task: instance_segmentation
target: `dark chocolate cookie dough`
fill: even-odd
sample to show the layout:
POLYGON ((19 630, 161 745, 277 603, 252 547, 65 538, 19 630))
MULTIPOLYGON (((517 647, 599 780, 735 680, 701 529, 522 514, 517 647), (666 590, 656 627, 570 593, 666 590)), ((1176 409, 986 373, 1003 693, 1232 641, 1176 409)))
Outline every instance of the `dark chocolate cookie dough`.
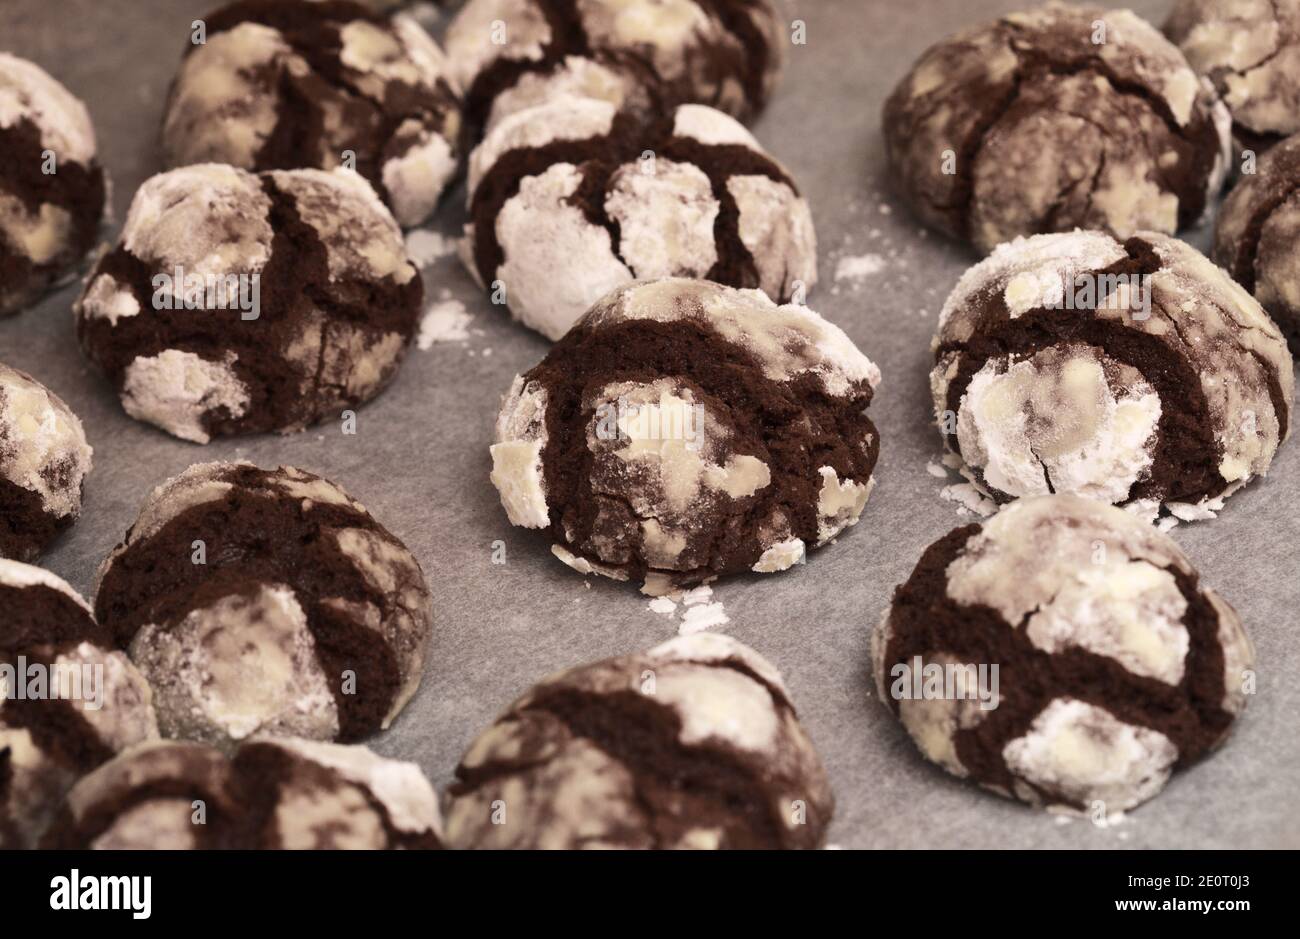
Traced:
POLYGON ((454 74, 465 93, 466 127, 471 133, 484 129, 511 113, 561 94, 597 98, 644 115, 666 113, 684 102, 710 105, 745 121, 762 111, 775 85, 787 39, 771 0, 662 0, 653 4, 620 0, 469 0, 450 26, 445 39, 454 74))
POLYGON ((86 602, 67 584, 46 570, 0 559, 0 791, 0 850, 34 847, 73 782, 128 747, 159 736, 148 683, 122 652, 114 651, 111 631, 96 623, 86 602))
POLYGON ((421 26, 404 14, 388 17, 349 0, 239 0, 207 15, 205 43, 190 45, 171 92, 163 128, 165 159, 170 166, 219 161, 250 170, 350 167, 372 183, 402 225, 417 225, 430 215, 457 168, 457 141, 461 132, 458 94, 448 78, 444 54, 421 26))
POLYGON ((567 97, 516 113, 499 123, 471 156, 468 189, 467 255, 473 275, 494 293, 502 292, 512 313, 530 327, 556 340, 596 301, 615 288, 639 278, 698 277, 741 288, 759 288, 778 301, 804 296, 817 280, 816 241, 810 209, 787 173, 736 120, 715 109, 686 104, 668 115, 647 121, 602 101, 567 97))
POLYGON ((580 320, 537 367, 516 378, 498 418, 492 477, 512 524, 547 530, 556 556, 580 573, 643 580, 645 593, 662 594, 734 573, 785 571, 859 519, 873 486, 880 437, 865 413, 880 379, 879 371, 839 329, 801 305, 778 306, 759 291, 741 291, 704 281, 668 279, 631 285, 607 296, 580 320))
POLYGON ((893 92, 884 109, 884 132, 890 167, 902 194, 925 223, 986 251, 1018 236, 1083 228, 1105 229, 1123 238, 1143 229, 1171 233, 1198 220, 1222 183, 1227 167, 1230 119, 1212 89, 1195 75, 1180 52, 1151 26, 1129 11, 1053 3, 964 31, 930 48, 893 92))
POLYGON ((1193 68, 1212 81, 1232 115, 1234 136, 1239 147, 1262 152, 1286 136, 1300 130, 1300 4, 1293 0, 1176 0, 1163 31, 1182 51, 1193 68))
POLYGON ((29 375, 0 363, 0 557, 32 562, 81 514, 84 481, 92 466, 92 449, 87 443, 81 423, 64 402, 29 375))
POLYGON ((1034 804, 1097 813, 1122 811, 1156 796, 1174 769, 1183 768, 1221 743, 1246 702, 1254 651, 1235 611, 1200 581, 1189 561, 1171 540, 1126 511, 1073 495, 1019 500, 983 524, 958 528, 928 548, 872 638, 877 695, 900 719, 927 758, 949 771, 1001 794, 1034 804))
POLYGON ((78 337, 85 353, 114 385, 128 414, 184 439, 204 443, 214 436, 302 429, 376 397, 395 375, 419 322, 423 285, 407 256, 400 229, 364 178, 345 169, 276 171, 256 175, 226 165, 203 163, 150 178, 136 194, 119 245, 100 259, 76 308, 78 337))
POLYGON ((231 756, 197 743, 160 741, 135 747, 86 777, 73 789, 43 842, 44 847, 67 849, 237 849, 336 850, 359 849, 430 849, 442 847, 437 794, 415 764, 383 759, 364 747, 288 738, 259 738, 245 743, 231 756))
POLYGON ((817 848, 823 843, 835 802, 824 770, 795 712, 789 694, 775 668, 754 651, 726 636, 703 633, 671 641, 649 651, 575 668, 542 681, 512 705, 465 753, 448 794, 447 839, 456 848, 629 848, 762 849, 817 848))
POLYGON ((21 311, 79 264, 94 245, 105 205, 106 191, 105 175, 97 160, 94 128, 83 103, 35 64, 0 51, 0 317, 21 311))
POLYGON ((1255 174, 1243 174, 1219 211, 1215 236, 1214 259, 1257 299, 1275 321, 1287 339, 1294 355, 1300 356, 1300 134, 1286 139, 1258 159, 1255 174))
POLYGON ((1144 232, 1121 243, 1103 233, 1077 231, 1018 240, 1004 245, 965 274, 945 304, 934 344, 936 363, 931 379, 936 417, 949 447, 961 456, 974 481, 996 499, 1067 492, 1129 506, 1151 517, 1163 510, 1183 520, 1213 517, 1225 497, 1268 471, 1278 446, 1288 436, 1295 389, 1291 358, 1277 327, 1250 295, 1195 249, 1173 238, 1144 232))
POLYGON ((355 742, 389 726, 418 688, 431 631, 431 602, 419 564, 405 546, 335 484, 291 467, 265 471, 245 462, 196 465, 154 491, 124 540, 100 566, 95 603, 97 616, 152 683, 162 734, 228 747, 258 733, 355 742))

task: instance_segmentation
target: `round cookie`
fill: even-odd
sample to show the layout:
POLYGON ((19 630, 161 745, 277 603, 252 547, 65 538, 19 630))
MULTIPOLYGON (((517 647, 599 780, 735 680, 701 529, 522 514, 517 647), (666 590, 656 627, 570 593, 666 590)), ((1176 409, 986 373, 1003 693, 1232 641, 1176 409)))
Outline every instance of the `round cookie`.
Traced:
POLYGON ((299 430, 374 398, 394 377, 419 323, 424 287, 406 253, 399 227, 366 181, 351 171, 291 170, 254 174, 228 166, 205 163, 154 176, 136 193, 119 245, 99 260, 76 307, 78 338, 86 355, 114 385, 128 414, 183 439, 206 444, 212 436, 299 430))
POLYGON ((498 125, 470 157, 466 257, 478 282, 502 291, 514 317, 553 340, 559 338, 597 299, 634 279, 696 276, 739 288, 759 288, 781 302, 808 291, 817 279, 816 241, 810 208, 787 173, 739 123, 721 112, 698 105, 683 105, 669 117, 648 123, 603 101, 564 98, 513 115, 498 125))
POLYGON ((1212 81, 1232 115, 1234 135, 1239 146, 1262 152, 1283 138, 1300 130, 1300 5, 1293 0, 1177 0, 1164 27, 1165 34, 1179 47, 1195 70, 1212 81))
POLYGON ((106 202, 106 176, 98 161, 94 129, 84 104, 36 64, 0 51, 0 317, 20 312, 76 267, 94 245, 106 202))
POLYGON ((1124 811, 1157 795, 1174 769, 1185 767, 1221 743, 1244 706, 1255 652, 1234 610, 1213 591, 1200 585, 1195 569, 1174 542, 1131 514, 1093 500, 1063 495, 1019 500, 983 524, 958 528, 928 548, 873 635, 872 654, 877 695, 900 719, 926 758, 953 774, 1031 804, 1092 812, 1124 811))
POLYGON ((447 59, 429 34, 406 14, 386 16, 349 0, 308 3, 279 0, 238 0, 206 16, 206 42, 189 45, 170 94, 162 131, 165 163, 170 167, 209 162, 226 163, 249 170, 349 167, 369 180, 403 226, 418 225, 430 216, 458 167, 458 141, 461 131, 458 91, 450 79, 447 59))
POLYGON ((0 560, 0 850, 34 847, 74 782, 127 747, 159 736, 148 683, 122 652, 113 650, 111 633, 96 623, 86 602, 66 583, 49 572, 10 560, 0 560))
POLYGON ((1300 357, 1300 246, 1296 243, 1300 230, 1300 135, 1295 135, 1276 145, 1260 158, 1254 174, 1243 174, 1221 207, 1216 222, 1214 260, 1228 271, 1239 284, 1252 293, 1274 320, 1287 339, 1293 354, 1300 357))
POLYGON ((141 850, 234 849, 340 850, 354 849, 432 849, 441 847, 441 823, 436 792, 415 764, 384 759, 362 746, 348 746, 291 738, 260 737, 242 744, 232 757, 198 743, 161 741, 135 747, 83 779, 70 793, 42 846, 63 849, 141 850))
POLYGON ((1162 508, 1182 520, 1212 517, 1224 498, 1267 471, 1280 442, 1288 436, 1294 393, 1291 359, 1278 328, 1249 294, 1196 250, 1176 239, 1145 232, 1122 243, 1100 232, 1078 232, 1025 238, 1003 246, 965 274, 945 304, 933 346, 937 362, 931 376, 935 410, 948 447, 961 456, 974 481, 999 501, 1024 496, 1069 492, 1128 506, 1154 517, 1162 508))
POLYGON ((465 92, 465 121, 469 132, 484 130, 511 113, 559 95, 577 95, 604 100, 644 115, 662 114, 685 102, 709 105, 746 121, 764 109, 781 69, 786 37, 772 0, 664 0, 652 4, 625 0, 470 0, 450 24, 445 40, 454 75, 465 92))
POLYGON ((453 848, 530 849, 621 848, 767 849, 815 848, 822 845, 835 802, 821 761, 798 720, 788 692, 774 667, 751 649, 724 635, 702 633, 673 640, 648 651, 574 668, 540 682, 508 708, 466 751, 448 793, 446 837, 453 848))
POLYGON ((924 222, 985 252, 1014 237, 1079 228, 1104 229, 1123 238, 1143 229, 1170 233, 1196 222, 1223 183, 1229 155, 1229 117, 1211 88, 1195 75, 1180 52, 1155 29, 1130 11, 1054 3, 961 32, 927 50, 890 96, 884 110, 884 133, 890 168, 902 194, 924 222))
POLYGON ((23 561, 32 561, 81 515, 84 481, 92 468, 92 449, 87 443, 81 422, 63 401, 30 376, 0 363, 0 557, 23 561))
POLYGON ((740 572, 776 572, 803 562, 808 549, 824 544, 858 521, 873 486, 880 437, 866 414, 881 374, 841 330, 801 305, 778 306, 759 291, 740 291, 704 281, 669 279, 628 286, 607 296, 580 320, 539 365, 515 379, 498 417, 491 478, 513 525, 547 530, 556 556, 579 573, 645 581, 644 593, 662 594, 740 572))
POLYGON ((371 517, 364 507, 331 482, 289 466, 266 471, 245 462, 196 465, 154 490, 124 540, 100 566, 95 614, 151 682, 162 734, 228 748, 259 733, 351 742, 388 727, 418 688, 432 627, 431 601, 420 566, 403 544, 371 517))

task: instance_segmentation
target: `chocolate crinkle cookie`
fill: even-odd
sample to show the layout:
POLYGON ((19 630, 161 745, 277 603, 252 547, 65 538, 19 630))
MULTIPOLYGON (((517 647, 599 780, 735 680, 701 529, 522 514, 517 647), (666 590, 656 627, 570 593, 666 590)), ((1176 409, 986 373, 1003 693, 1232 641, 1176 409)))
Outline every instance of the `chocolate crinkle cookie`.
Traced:
POLYGON ((29 562, 41 554, 81 513, 84 482, 92 467, 92 448, 88 446, 81 422, 61 399, 27 374, 0 363, 0 557, 29 562))
POLYGON ((106 201, 106 178, 98 161, 95 132, 84 104, 37 65, 0 51, 0 317, 20 312, 73 270, 94 246, 106 201))
POLYGON ((74 781, 128 747, 159 736, 149 685, 125 654, 114 649, 110 631, 96 623, 86 602, 66 583, 47 571, 9 560, 0 560, 0 849, 34 848, 74 781))
POLYGON ((859 519, 873 486, 880 437, 865 413, 881 377, 878 370, 837 327, 799 305, 778 306, 759 291, 740 291, 703 281, 669 279, 621 288, 598 303, 535 368, 516 378, 498 417, 491 478, 513 525, 547 530, 556 556, 581 574, 596 573, 620 580, 643 579, 646 594, 664 594, 733 573, 782 571, 804 561, 807 549, 825 544, 859 519))
POLYGON ((1291 359, 1280 331, 1255 300, 1219 268, 1183 241, 1145 232, 1122 243, 1103 233, 1078 231, 1019 240, 1002 246, 964 275, 944 307, 934 345, 936 364, 930 377, 936 413, 947 444, 964 460, 967 474, 998 501, 1051 493, 1073 493, 1127 506, 1152 518, 1162 509, 1182 520, 1213 517, 1227 496, 1267 471, 1280 442, 1288 436, 1294 393, 1291 359))
POLYGON ((465 93, 466 126, 472 132, 489 127, 507 115, 561 94, 596 98, 645 115, 668 112, 683 102, 710 105, 746 121, 764 109, 778 78, 786 39, 772 0, 661 0, 651 3, 622 0, 469 0, 449 27, 445 39, 454 74, 465 93))
POLYGON ((348 167, 370 180, 402 225, 417 225, 431 215, 445 187, 456 173, 460 119, 458 96, 444 54, 422 27, 404 13, 389 17, 349 0, 240 0, 204 17, 205 41, 191 42, 171 91, 161 135, 168 167, 215 161, 254 170, 348 167))
POLYGON ((1196 570, 1170 538, 1126 512, 1093 500, 1063 495, 1025 499, 1008 506, 986 523, 958 528, 928 548, 872 637, 875 682, 881 701, 897 715, 926 758, 955 775, 1031 804, 1097 813, 1123 811, 1156 796, 1174 769, 1185 767, 1223 742, 1253 686, 1253 648, 1235 611, 1213 591, 1200 585, 1196 570))
POLYGON ((1176 0, 1163 31, 1178 45, 1193 68, 1212 81, 1232 115, 1234 135, 1240 147, 1262 151, 1300 129, 1300 5, 1294 0, 1176 0))
POLYGON ((1211 87, 1197 77, 1179 51, 1154 28, 1130 11, 1053 3, 960 33, 927 50, 889 98, 884 109, 884 132, 890 166, 903 195, 924 222, 986 252, 1013 237, 1080 228, 1104 229, 1124 238, 1142 229, 1171 233, 1198 220, 1222 184, 1228 166, 1230 118, 1211 87))
POLYGON ((757 653, 727 636, 703 633, 670 641, 651 650, 571 669, 540 682, 512 705, 466 751, 448 794, 447 840, 453 848, 536 849, 614 848, 763 849, 818 848, 823 842, 835 804, 827 776, 776 669, 757 653))
POLYGON ((603 101, 567 97, 515 114, 500 123, 470 157, 466 259, 479 282, 502 294, 516 318, 549 338, 558 339, 598 298, 633 280, 675 276, 705 278, 734 287, 759 288, 781 302, 806 293, 817 279, 816 242, 811 212, 790 176, 739 123, 721 112, 699 105, 683 105, 669 116, 646 122, 603 101))
POLYGON ((292 170, 254 174, 225 165, 205 163, 154 176, 136 193, 119 245, 99 260, 76 307, 78 336, 84 352, 114 385, 128 414, 186 440, 205 443, 215 436, 302 429, 376 397, 395 375, 417 327, 423 300, 423 285, 407 255, 399 226, 365 180, 351 170, 292 170))
POLYGON ((431 849, 442 847, 440 815, 436 793, 416 765, 382 758, 366 748, 299 739, 265 737, 244 742, 233 755, 193 742, 158 741, 134 747, 81 780, 68 796, 42 844, 43 848, 116 850, 269 849, 302 850, 431 849))
POLYGON ((153 491, 125 538, 99 568, 96 616, 152 683, 162 734, 229 748, 258 733, 352 742, 388 727, 418 688, 432 627, 431 601, 420 566, 407 548, 343 490, 326 480, 289 466, 266 471, 244 462, 195 465, 153 491))
POLYGON ((1257 299, 1272 317, 1288 340, 1292 353, 1300 357, 1300 135, 1296 135, 1275 146, 1260 158, 1254 174, 1243 174, 1218 212, 1213 258, 1257 299))

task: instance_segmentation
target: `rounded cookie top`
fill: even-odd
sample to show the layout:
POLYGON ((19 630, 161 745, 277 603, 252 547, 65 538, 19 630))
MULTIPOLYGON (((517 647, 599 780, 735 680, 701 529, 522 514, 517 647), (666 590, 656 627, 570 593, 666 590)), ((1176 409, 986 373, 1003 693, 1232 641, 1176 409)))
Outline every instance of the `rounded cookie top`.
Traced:
POLYGON ((447 29, 446 44, 455 75, 465 91, 466 126, 475 131, 490 126, 517 109, 559 94, 577 94, 631 107, 643 114, 663 113, 682 103, 707 104, 745 120, 762 111, 776 83, 783 56, 784 31, 771 0, 666 0, 651 4, 614 0, 470 0, 447 29))
POLYGON ((448 794, 447 838, 456 848, 816 848, 822 844, 835 805, 826 774, 774 668, 755 652, 726 636, 703 633, 670 641, 651 650, 571 669, 542 681, 515 702, 467 749, 448 794))
POLYGON ((85 601, 65 582, 47 571, 9 560, 0 560, 0 661, 7 673, 0 681, 0 848, 33 848, 74 781, 129 746, 158 736, 150 689, 144 678, 123 653, 112 650, 111 633, 95 622, 85 601))
POLYGON ((1012 14, 946 39, 925 52, 888 99, 883 116, 888 158, 904 195, 924 222, 987 251, 1015 237, 1079 227, 1106 229, 1124 238, 1144 228, 1169 233, 1198 220, 1225 177, 1229 119, 1213 90, 1201 83, 1180 52, 1144 20, 1129 11, 1052 3, 1030 12, 1012 14))
POLYGON ((673 276, 706 278, 729 286, 761 289, 781 302, 807 292, 817 280, 816 240, 810 208, 787 173, 738 122, 717 110, 688 104, 650 123, 603 101, 566 97, 520 112, 501 122, 471 155, 468 186, 468 258, 480 283, 502 290, 513 315, 549 338, 558 339, 598 298, 629 281, 673 276))
POLYGON ((1222 270, 1184 242, 1147 232, 1121 243, 1106 234, 1083 231, 1022 239, 1002 246, 963 277, 946 302, 934 342, 936 365, 930 376, 937 418, 950 448, 958 452, 979 483, 998 499, 1069 491, 1155 513, 1161 506, 1182 519, 1211 517, 1223 498, 1267 470, 1280 443, 1288 434, 1295 386, 1289 356, 1277 327, 1254 299, 1222 270))
POLYGON ((78 335, 83 351, 114 385, 128 414, 186 440, 207 443, 211 436, 298 430, 376 397, 395 374, 415 331, 423 298, 422 284, 408 258, 399 228, 367 182, 352 171, 291 170, 254 174, 221 164, 201 164, 154 176, 136 193, 119 245, 99 260, 76 307, 78 335))
POLYGON ((1241 146, 1262 150, 1300 129, 1300 8, 1293 2, 1273 2, 1269 0, 1176 0, 1163 31, 1178 45, 1194 69, 1211 80, 1232 114, 1234 134, 1241 146))
POLYGON ((173 167, 194 163, 221 162, 251 170, 349 167, 371 182, 403 225, 417 225, 432 213, 445 186, 456 173, 460 118, 458 97, 444 54, 426 31, 407 15, 387 17, 348 0, 327 0, 315 3, 286 3, 275 0, 239 0, 205 17, 203 42, 191 42, 169 98, 162 135, 166 163, 173 167))
POLYGON ((739 291, 706 281, 667 279, 633 284, 603 298, 533 369, 516 378, 498 417, 492 476, 512 524, 548 530, 556 556, 583 574, 598 573, 619 579, 644 578, 646 592, 661 593, 743 571, 778 572, 804 560, 806 549, 823 544, 857 521, 870 494, 880 442, 866 411, 880 379, 879 371, 839 329, 801 305, 778 306, 759 291, 739 291))
POLYGON ((1254 651, 1235 611, 1206 586, 1173 541, 1129 513, 1080 496, 1059 495, 1019 500, 983 524, 958 528, 928 548, 872 637, 876 690, 931 762, 1001 794, 1035 804, 1093 812, 1126 810, 1156 795, 1174 769, 1185 766, 1220 744, 1244 706, 1254 651))
POLYGON ((199 743, 163 741, 135 747, 82 780, 69 795, 43 844, 49 847, 85 849, 347 849, 440 848, 441 824, 436 793, 416 765, 382 758, 365 748, 282 737, 265 737, 245 742, 231 757, 199 743))
POLYGON ((93 246, 104 209, 106 188, 104 173, 98 162, 94 129, 84 104, 36 64, 0 51, 0 152, 5 156, 0 171, 0 316, 15 313, 36 299, 81 260, 93 246))
POLYGON ((124 540, 100 566, 96 596, 96 614, 153 685, 162 733, 228 748, 260 732, 351 742, 387 727, 410 699, 420 681, 432 625, 431 602, 419 564, 403 544, 371 517, 365 508, 333 483, 290 466, 266 471, 246 463, 198 464, 153 491, 124 540))
POLYGON ((1260 301, 1287 338, 1293 353, 1300 356, 1300 251, 1297 247, 1297 235, 1300 231, 1300 134, 1283 140, 1260 157, 1254 173, 1242 175, 1221 207, 1216 220, 1214 259, 1260 301))
POLYGON ((30 562, 80 516, 84 480, 92 468, 93 449, 87 443, 81 422, 63 401, 30 376, 0 363, 0 557, 30 562))

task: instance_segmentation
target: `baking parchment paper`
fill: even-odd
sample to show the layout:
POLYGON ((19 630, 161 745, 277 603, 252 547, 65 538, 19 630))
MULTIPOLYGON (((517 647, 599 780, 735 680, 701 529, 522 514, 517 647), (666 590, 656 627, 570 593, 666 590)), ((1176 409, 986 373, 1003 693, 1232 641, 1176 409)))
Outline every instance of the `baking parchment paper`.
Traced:
MULTIPOLYGON (((1210 584, 1237 606, 1258 648, 1259 689, 1224 749, 1175 777, 1157 799, 1106 826, 1055 817, 977 790, 929 765, 875 696, 868 679, 870 629, 926 545, 965 520, 939 492, 947 483, 926 470, 942 453, 928 398, 929 344, 942 300, 973 257, 963 248, 922 230, 890 193, 878 120, 884 98, 921 50, 950 32, 1031 3, 1017 0, 796 0, 790 14, 806 22, 807 45, 791 46, 787 73, 755 134, 791 170, 813 207, 820 243, 821 279, 808 304, 844 328, 885 374, 872 413, 884 440, 877 487, 860 523, 792 572, 716 584, 733 635, 767 655, 785 674, 801 715, 827 765, 838 802, 830 841, 844 847, 1214 848, 1300 846, 1300 564, 1300 440, 1285 444, 1268 478, 1233 497, 1220 518, 1173 531, 1210 584)), ((178 441, 124 416, 114 395, 78 354, 70 309, 78 287, 70 285, 16 318, 0 321, 0 360, 30 372, 66 399, 83 420, 96 454, 82 519, 42 562, 82 591, 90 591, 96 566, 121 537, 150 488, 192 463, 225 458, 298 465, 341 483, 411 547, 424 566, 435 598, 436 630, 421 689, 391 730, 370 741, 384 755, 416 761, 441 789, 471 739, 534 680, 571 665, 648 647, 675 635, 680 618, 655 614, 634 587, 579 577, 552 557, 546 538, 510 526, 487 478, 493 418, 513 375, 536 364, 548 345, 486 301, 453 256, 424 271, 431 301, 447 290, 473 316, 467 339, 413 350, 394 386, 360 411, 355 436, 331 422, 296 436, 220 440, 204 448, 178 441), (504 546, 505 564, 493 564, 494 542, 504 546)), ((114 237, 138 184, 160 169, 157 132, 168 86, 196 17, 208 12, 216 0, 0 0, 0 48, 37 61, 87 102, 97 127, 102 161, 113 176, 114 237)), ((452 237, 464 222, 462 189, 446 200, 433 227, 452 237)), ((1168 11, 1168 0, 1133 0, 1131 6, 1158 25, 1168 11)), ((1205 249, 1205 228, 1188 237, 1205 249)))

